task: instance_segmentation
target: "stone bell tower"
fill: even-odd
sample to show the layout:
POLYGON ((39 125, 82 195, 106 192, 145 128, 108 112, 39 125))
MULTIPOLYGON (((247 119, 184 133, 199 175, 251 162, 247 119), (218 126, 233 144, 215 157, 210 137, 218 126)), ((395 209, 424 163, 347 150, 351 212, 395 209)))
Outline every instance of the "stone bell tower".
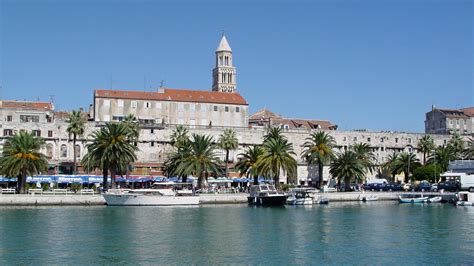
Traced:
POLYGON ((213 83, 212 90, 222 92, 228 92, 232 93, 236 91, 236 69, 233 65, 232 55, 232 51, 224 34, 223 34, 219 45, 216 51, 216 65, 213 71, 213 83))

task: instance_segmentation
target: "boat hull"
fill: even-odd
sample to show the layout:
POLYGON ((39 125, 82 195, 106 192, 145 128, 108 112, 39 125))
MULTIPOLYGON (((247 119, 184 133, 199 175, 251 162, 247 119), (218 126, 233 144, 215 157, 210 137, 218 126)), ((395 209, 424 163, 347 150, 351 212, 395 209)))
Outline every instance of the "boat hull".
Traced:
POLYGON ((474 202, 468 201, 457 201, 456 204, 458 206, 474 206, 474 202))
POLYGON ((401 198, 400 196, 399 201, 401 203, 422 203, 426 202, 428 198, 427 197, 417 198, 401 198))
POLYGON ((248 203, 252 205, 271 206, 281 206, 285 205, 287 199, 287 195, 279 195, 275 196, 263 196, 255 197, 249 196, 248 199, 248 203))
POLYGON ((168 196, 146 195, 137 195, 115 194, 104 194, 103 196, 108 206, 162 206, 199 205, 199 196, 168 196))

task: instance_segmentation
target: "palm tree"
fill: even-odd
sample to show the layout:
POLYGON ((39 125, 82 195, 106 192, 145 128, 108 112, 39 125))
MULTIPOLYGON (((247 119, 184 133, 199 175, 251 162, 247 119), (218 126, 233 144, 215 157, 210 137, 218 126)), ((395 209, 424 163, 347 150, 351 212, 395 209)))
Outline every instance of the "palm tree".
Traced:
POLYGON ((395 182, 395 176, 397 173, 395 169, 397 160, 398 160, 398 156, 399 154, 395 152, 389 154, 386 160, 381 166, 384 169, 390 174, 393 182, 395 182))
POLYGON ((111 176, 111 187, 115 189, 115 175, 118 173, 122 173, 126 171, 128 165, 137 159, 135 152, 139 149, 129 142, 129 129, 122 123, 108 123, 103 127, 92 134, 93 141, 86 146, 88 151, 84 161, 88 166, 87 169, 95 165, 103 171, 104 175, 104 189, 107 189, 107 180, 106 175, 108 170, 111 176), (92 160, 97 161, 94 163, 89 162, 92 160))
POLYGON ((187 175, 198 175, 198 188, 204 188, 204 182, 211 174, 218 175, 221 171, 220 166, 222 162, 221 162, 216 154, 216 146, 212 137, 193 134, 189 143, 189 152, 181 161, 177 167, 176 171, 180 176, 187 175))
POLYGON ((226 151, 225 164, 225 176, 227 179, 228 175, 228 170, 229 152, 230 150, 234 150, 238 148, 238 139, 237 139, 235 131, 232 129, 225 129, 223 133, 220 135, 219 140, 219 147, 224 150, 226 151))
POLYGON ((302 159, 303 159, 309 164, 318 164, 318 172, 319 178, 318 182, 317 187, 321 187, 323 179, 323 169, 324 165, 328 163, 333 156, 333 150, 332 150, 335 145, 335 141, 333 137, 322 131, 314 132, 308 137, 303 145, 302 159))
POLYGON ((443 145, 435 149, 435 151, 430 157, 428 161, 429 164, 434 164, 439 165, 441 169, 443 172, 447 171, 449 164, 449 162, 456 159, 456 157, 452 146, 448 145, 443 145))
MULTIPOLYGON (((355 143, 351 148, 356 154, 358 158, 364 166, 366 171, 363 172, 373 172, 375 168, 376 160, 375 156, 369 144, 365 143, 355 143)), ((360 180, 361 182, 364 178, 365 180, 365 176, 358 176, 356 178, 360 180)))
POLYGON ((418 150, 419 151, 423 153, 423 165, 427 164, 426 163, 427 155, 429 156, 431 152, 435 149, 435 146, 433 138, 429 135, 425 135, 419 140, 417 148, 418 150))
POLYGON ((407 183, 409 182, 409 176, 413 171, 415 169, 420 165, 419 161, 416 157, 416 155, 412 153, 403 152, 399 154, 397 159, 394 165, 394 171, 398 174, 403 172, 405 176, 404 182, 407 183))
POLYGON ((450 140, 449 140, 447 145, 450 146, 454 154, 455 160, 458 159, 462 159, 464 148, 465 144, 463 139, 461 138, 459 134, 455 133, 457 134, 454 134, 450 140))
POLYGON ((265 142, 271 139, 288 139, 282 133, 282 129, 279 127, 273 127, 268 130, 266 135, 264 135, 264 141, 262 142, 265 142))
POLYGON ((467 147, 464 151, 464 158, 468 159, 469 160, 474 160, 474 138, 469 138, 469 140, 467 142, 467 147))
POLYGON ((68 119, 67 120, 68 126, 66 130, 67 131, 69 135, 69 139, 71 139, 71 135, 72 135, 73 145, 73 174, 76 174, 77 170, 76 162, 77 156, 77 150, 76 145, 77 137, 83 135, 85 130, 85 126, 86 120, 85 115, 79 110, 80 111, 73 110, 69 115, 68 119))
POLYGON ((263 147, 264 153, 260 157, 257 163, 257 167, 259 172, 267 176, 272 176, 276 186, 280 186, 279 185, 280 170, 286 173, 288 177, 294 177, 296 174, 297 163, 293 156, 297 155, 294 153, 292 144, 283 138, 269 138, 263 143, 263 147))
POLYGON ((263 147, 257 145, 252 147, 247 148, 245 152, 238 155, 239 160, 235 166, 238 170, 241 176, 254 177, 254 184, 258 186, 258 181, 259 173, 257 165, 259 159, 264 153, 263 147))
POLYGON ((188 131, 188 129, 182 125, 178 125, 173 131, 171 136, 170 137, 172 146, 177 147, 181 146, 186 145, 189 140, 188 131))
POLYGON ((34 175, 46 171, 48 163, 45 155, 39 152, 40 148, 44 145, 44 141, 40 138, 35 137, 29 133, 20 131, 20 133, 7 139, 3 147, 3 156, 0 160, 0 173, 8 177, 18 177, 17 186, 17 191, 21 194, 25 193, 26 181, 27 175, 34 175))
POLYGON ((352 150, 348 150, 338 154, 335 159, 331 162, 330 167, 330 172, 332 176, 336 177, 339 181, 343 180, 345 184, 345 190, 350 192, 351 188, 351 179, 355 177, 363 176, 365 175, 366 167, 363 161, 360 159, 358 154, 352 150))
POLYGON ((132 114, 128 114, 121 123, 126 127, 127 134, 129 139, 129 141, 137 141, 139 137, 139 124, 138 119, 132 114))

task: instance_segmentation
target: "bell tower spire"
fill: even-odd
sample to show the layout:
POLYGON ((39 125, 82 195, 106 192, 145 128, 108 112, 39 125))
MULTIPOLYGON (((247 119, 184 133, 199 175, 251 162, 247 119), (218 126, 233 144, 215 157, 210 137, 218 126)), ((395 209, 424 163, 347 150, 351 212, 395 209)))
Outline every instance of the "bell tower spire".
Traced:
POLYGON ((213 83, 212 90, 222 92, 228 92, 232 93, 236 91, 236 68, 233 66, 232 51, 224 33, 223 33, 218 47, 215 53, 216 55, 216 64, 213 70, 213 83))

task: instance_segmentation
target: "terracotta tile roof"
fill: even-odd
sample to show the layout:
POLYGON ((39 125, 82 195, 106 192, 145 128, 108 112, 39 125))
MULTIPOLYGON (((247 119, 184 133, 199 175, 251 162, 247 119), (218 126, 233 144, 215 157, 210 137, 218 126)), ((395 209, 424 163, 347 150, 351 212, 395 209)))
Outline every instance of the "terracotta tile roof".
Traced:
POLYGON ((330 121, 324 120, 311 120, 301 119, 279 118, 275 118, 277 119, 272 119, 272 124, 285 125, 289 125, 287 126, 291 129, 296 128, 317 129, 336 129, 337 127, 338 126, 332 124, 330 121))
POLYGON ((439 111, 445 115, 445 116, 454 118, 458 118, 460 117, 465 118, 470 117, 461 109, 462 110, 448 109, 437 109, 435 110, 439 111))
POLYGON ((474 107, 470 107, 466 108, 460 109, 465 115, 472 117, 474 117, 474 107))
POLYGON ((183 102, 200 102, 226 104, 248 105, 245 99, 238 93, 229 93, 209 91, 188 90, 182 89, 174 89, 164 88, 157 92, 131 91, 109 90, 95 90, 95 97, 104 98, 129 99, 146 100, 172 101, 183 102))
POLYGON ((249 120, 256 120, 272 118, 280 118, 282 117, 278 115, 265 108, 263 108, 263 109, 253 114, 249 117, 249 120))
POLYGON ((19 109, 36 110, 40 110, 45 111, 43 110, 49 111, 53 110, 53 106, 51 103, 43 102, 37 102, 17 101, 0 101, 0 108, 9 109, 19 109))

